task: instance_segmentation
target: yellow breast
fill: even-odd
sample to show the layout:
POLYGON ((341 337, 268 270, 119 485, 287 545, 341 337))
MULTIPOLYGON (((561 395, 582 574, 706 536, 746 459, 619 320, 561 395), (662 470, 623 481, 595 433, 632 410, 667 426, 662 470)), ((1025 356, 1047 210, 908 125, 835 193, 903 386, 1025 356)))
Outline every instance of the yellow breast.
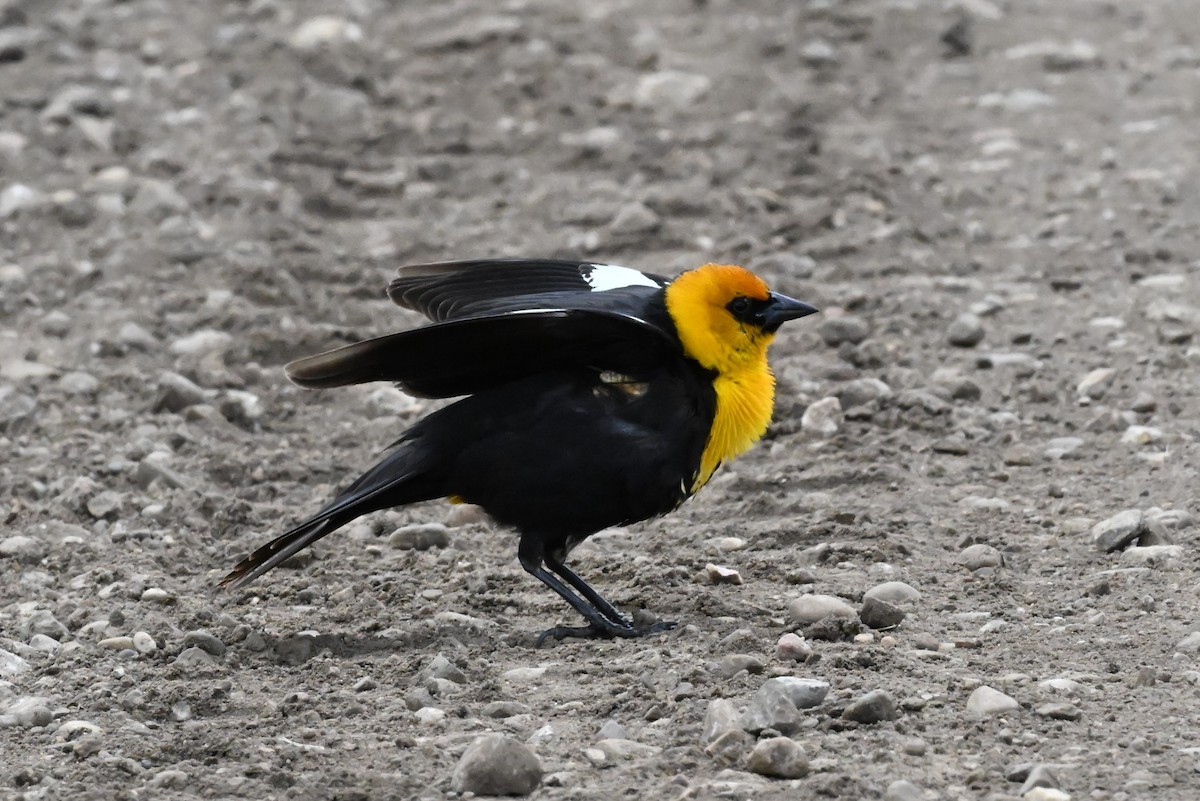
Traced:
POLYGON ((753 368, 727 374, 719 374, 714 381, 717 398, 715 416, 707 443, 702 455, 700 467, 691 488, 693 494, 706 484, 720 464, 746 451, 763 436, 771 420, 773 408, 774 379, 764 359, 753 368))

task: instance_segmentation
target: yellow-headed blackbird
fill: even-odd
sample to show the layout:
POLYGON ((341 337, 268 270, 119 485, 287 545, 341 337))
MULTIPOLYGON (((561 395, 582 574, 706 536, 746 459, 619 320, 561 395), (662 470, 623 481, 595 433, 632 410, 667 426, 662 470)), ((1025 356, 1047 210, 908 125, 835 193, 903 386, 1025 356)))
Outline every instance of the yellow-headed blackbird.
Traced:
POLYGON ((435 324, 354 344, 293 362, 287 368, 288 377, 303 387, 320 388, 389 380, 413 395, 438 398, 468 396, 429 415, 411 427, 384 458, 309 519, 249 555, 220 584, 232 588, 243 586, 324 536, 367 512, 443 497, 478 504, 497 521, 520 532, 519 559, 524 569, 553 589, 588 621, 585 627, 554 627, 540 637, 633 637, 673 627, 674 623, 637 627, 563 563, 571 549, 596 531, 664 515, 700 489, 721 463, 745 451, 764 434, 773 413, 774 381, 765 353, 782 323, 816 312, 813 306, 770 291, 761 279, 739 266, 707 264, 671 280, 624 267, 571 261, 510 259, 469 261, 405 267, 387 289, 393 302, 431 318, 435 324))

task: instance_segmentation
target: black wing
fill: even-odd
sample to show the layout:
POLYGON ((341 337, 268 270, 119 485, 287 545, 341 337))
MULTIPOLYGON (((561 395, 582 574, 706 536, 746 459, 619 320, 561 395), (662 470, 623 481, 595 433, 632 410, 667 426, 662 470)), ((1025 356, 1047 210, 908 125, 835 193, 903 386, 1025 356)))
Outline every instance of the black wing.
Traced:
POLYGON ((400 306, 417 311, 436 322, 524 309, 583 308, 639 313, 638 305, 670 283, 668 279, 625 267, 587 262, 545 259, 491 259, 452 262, 402 267, 388 288, 389 297, 400 306))
POLYGON ((378 381, 392 381, 411 394, 427 397, 451 397, 470 394, 523 377, 551 370, 589 367, 638 376, 682 354, 678 340, 659 327, 638 318, 614 312, 571 309, 517 311, 500 315, 455 320, 373 339, 295 361, 286 367, 289 378, 303 387, 322 388, 378 381))

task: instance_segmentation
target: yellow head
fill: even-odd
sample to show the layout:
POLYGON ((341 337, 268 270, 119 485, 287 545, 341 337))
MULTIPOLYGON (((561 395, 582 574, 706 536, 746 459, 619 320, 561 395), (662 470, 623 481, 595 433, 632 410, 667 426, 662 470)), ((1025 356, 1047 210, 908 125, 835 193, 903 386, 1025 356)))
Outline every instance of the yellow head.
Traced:
POLYGON ((763 280, 740 266, 707 264, 678 276, 666 289, 667 306, 686 353, 705 367, 723 374, 732 373, 765 364, 766 351, 780 325, 787 320, 813 313, 816 309, 799 301, 771 292, 763 280))

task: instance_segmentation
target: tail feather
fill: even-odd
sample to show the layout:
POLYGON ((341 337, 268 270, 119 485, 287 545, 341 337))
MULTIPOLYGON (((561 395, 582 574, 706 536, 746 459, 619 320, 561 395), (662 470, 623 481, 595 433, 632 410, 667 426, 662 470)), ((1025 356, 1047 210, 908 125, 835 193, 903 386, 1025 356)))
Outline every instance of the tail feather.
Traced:
POLYGON ((332 519, 307 521, 257 549, 239 563, 218 584, 221 589, 235 590, 248 584, 337 528, 342 524, 332 519))
POLYGON ((219 582, 218 587, 233 590, 248 584, 323 537, 362 515, 379 510, 443 496, 447 494, 424 468, 422 456, 423 450, 411 442, 401 441, 396 450, 370 469, 316 514, 270 542, 260 547, 240 562, 219 582))

